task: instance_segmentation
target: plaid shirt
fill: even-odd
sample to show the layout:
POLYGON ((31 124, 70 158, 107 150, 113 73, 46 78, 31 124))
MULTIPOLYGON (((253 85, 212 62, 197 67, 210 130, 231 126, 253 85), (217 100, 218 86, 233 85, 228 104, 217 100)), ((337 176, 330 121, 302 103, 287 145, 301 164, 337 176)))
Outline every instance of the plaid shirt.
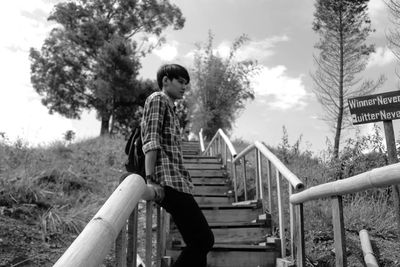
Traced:
POLYGON ((147 98, 144 106, 143 115, 141 126, 142 131, 143 151, 145 153, 152 150, 157 150, 157 157, 155 165, 155 174, 160 180, 162 186, 169 186, 181 192, 192 194, 193 190, 193 186, 189 172, 184 168, 181 146, 181 142, 180 127, 178 118, 174 111, 174 105, 171 99, 162 92, 155 92, 147 98))

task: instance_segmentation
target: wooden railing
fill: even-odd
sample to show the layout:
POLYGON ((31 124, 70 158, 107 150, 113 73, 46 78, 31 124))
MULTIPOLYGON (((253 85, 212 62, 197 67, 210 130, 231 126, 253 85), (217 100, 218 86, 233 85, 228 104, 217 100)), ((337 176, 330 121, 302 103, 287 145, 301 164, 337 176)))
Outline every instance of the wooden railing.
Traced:
POLYGON ((290 197, 290 202, 296 206, 297 216, 298 218, 296 227, 299 236, 297 246, 297 266, 305 266, 304 231, 304 227, 303 204, 308 201, 331 197, 332 201, 332 214, 334 237, 335 250, 336 266, 344 267, 347 265, 346 260, 346 252, 345 235, 342 203, 341 199, 343 195, 364 191, 370 189, 392 185, 400 184, 400 163, 399 163, 379 168, 345 179, 327 183, 315 186, 298 193, 294 194, 290 197))
MULTIPOLYGON (((289 258, 286 254, 286 242, 285 229, 286 222, 284 214, 284 202, 281 182, 283 177, 288 183, 288 195, 290 196, 295 192, 303 189, 305 185, 262 143, 257 141, 247 147, 238 154, 229 139, 220 128, 208 145, 203 153, 211 155, 220 155, 223 161, 231 163, 231 172, 235 201, 239 202, 239 194, 238 190, 240 180, 243 187, 243 193, 242 197, 244 201, 249 201, 247 185, 249 181, 247 175, 249 159, 253 159, 252 167, 255 166, 255 178, 254 180, 256 192, 254 200, 261 200, 264 209, 271 213, 273 208, 273 202, 272 181, 273 173, 275 172, 279 220, 279 231, 281 254, 281 258, 289 258), (263 160, 265 161, 267 170, 265 175, 263 175, 263 160), (241 169, 242 179, 238 179, 239 178, 238 165, 242 167, 241 169), (267 196, 265 196, 264 191, 265 184, 267 188, 267 196), (250 156, 254 150, 254 157, 250 156)), ((289 198, 285 199, 289 206, 290 244, 292 258, 295 259, 296 242, 296 235, 295 231, 296 219, 293 205, 289 203, 289 198)))
MULTIPOLYGON (((143 178, 135 174, 131 174, 124 179, 108 199, 66 251, 58 260, 54 266, 59 267, 90 267, 99 266, 110 251, 113 243, 118 237, 122 240, 120 233, 121 229, 126 229, 127 218, 132 217, 132 212, 135 208, 141 199, 147 200, 149 204, 154 197, 154 190, 146 185, 143 178)), ((127 257, 125 248, 117 252, 117 266, 126 266, 126 260, 122 259, 127 257)), ((132 266, 136 266, 136 250, 130 257, 134 262, 132 266)), ((152 227, 147 224, 147 232, 151 233, 152 227)), ((133 236, 135 243, 137 238, 133 236)))

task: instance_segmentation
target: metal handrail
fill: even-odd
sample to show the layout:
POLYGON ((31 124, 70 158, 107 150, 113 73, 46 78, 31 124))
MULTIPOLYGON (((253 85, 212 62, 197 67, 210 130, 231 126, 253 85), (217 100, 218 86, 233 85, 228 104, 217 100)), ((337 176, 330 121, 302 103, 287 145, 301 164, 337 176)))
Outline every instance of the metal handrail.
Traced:
POLYGON ((204 141, 203 133, 203 129, 202 127, 199 133, 199 137, 200 147, 202 154, 205 150, 204 141))
POLYGON ((108 253, 121 230, 125 225, 128 218, 141 199, 148 200, 154 199, 154 190, 150 187, 146 186, 144 179, 140 176, 135 174, 131 174, 117 187, 105 203, 87 225, 62 256, 58 260, 54 266, 57 267, 90 267, 99 266, 108 253))
MULTIPOLYGON (((277 189, 278 207, 281 250, 281 257, 286 258, 286 251, 285 222, 281 186, 282 177, 288 181, 289 185, 289 196, 296 190, 300 190, 304 188, 303 182, 299 179, 262 143, 257 141, 247 147, 238 154, 229 139, 221 129, 219 129, 210 142, 204 153, 208 153, 221 156, 227 158, 227 149, 228 147, 231 154, 231 172, 232 176, 235 201, 238 202, 238 183, 237 178, 238 174, 237 169, 237 165, 243 161, 243 182, 244 200, 247 201, 246 161, 245 157, 255 149, 256 155, 255 154, 256 177, 255 181, 256 195, 256 199, 261 201, 264 209, 272 213, 272 185, 271 187, 272 171, 275 167, 277 189), (265 207, 263 187, 262 160, 263 156, 268 162, 267 169, 268 201, 268 208, 265 207), (225 153, 223 153, 222 142, 224 143, 225 153)), ((290 241, 292 257, 295 258, 295 227, 297 218, 295 216, 294 206, 289 203, 290 223, 290 241)))
POLYGON ((304 186, 303 182, 284 165, 262 142, 256 141, 252 144, 247 147, 236 156, 234 160, 234 163, 238 162, 238 161, 250 152, 255 149, 258 149, 264 157, 265 157, 276 167, 282 175, 296 190, 300 190, 304 188, 304 186))
MULTIPOLYGON (((212 147, 218 139, 221 136, 226 145, 229 150, 230 154, 234 157, 236 157, 237 153, 233 145, 222 129, 219 129, 215 135, 213 137, 207 147, 204 151, 204 153, 207 153, 212 147)), ((201 131, 202 133, 202 128, 201 131)))

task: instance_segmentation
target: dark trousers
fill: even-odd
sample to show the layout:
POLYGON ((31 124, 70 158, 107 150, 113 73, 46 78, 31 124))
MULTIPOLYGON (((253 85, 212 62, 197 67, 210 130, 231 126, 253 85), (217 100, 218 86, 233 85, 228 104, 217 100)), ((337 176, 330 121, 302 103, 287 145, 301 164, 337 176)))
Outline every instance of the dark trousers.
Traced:
POLYGON ((167 186, 165 188, 165 196, 163 200, 160 204, 168 213, 170 213, 177 227, 181 234, 186 245, 185 247, 176 261, 173 265, 173 267, 207 267, 207 254, 211 249, 214 243, 214 236, 200 208, 192 195, 181 192, 167 186))

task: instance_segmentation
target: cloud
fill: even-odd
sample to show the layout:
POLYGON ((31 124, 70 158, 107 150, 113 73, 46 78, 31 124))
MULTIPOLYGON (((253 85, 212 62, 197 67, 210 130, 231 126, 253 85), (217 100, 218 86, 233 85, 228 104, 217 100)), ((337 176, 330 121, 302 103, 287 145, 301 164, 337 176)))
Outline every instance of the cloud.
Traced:
POLYGON ((296 77, 289 77, 286 73, 286 67, 281 65, 271 68, 263 66, 252 79, 252 83, 256 96, 256 100, 261 101, 270 107, 268 108, 274 109, 285 110, 295 108, 304 108, 307 104, 305 100, 308 96, 308 94, 302 80, 302 76, 296 77))
POLYGON ((368 4, 368 10, 371 17, 372 21, 374 21, 374 18, 379 17, 383 15, 385 16, 387 15, 383 12, 381 11, 384 11, 386 7, 384 1, 382 0, 370 0, 368 4), (383 13, 385 14, 382 14, 383 13))
POLYGON ((229 42, 225 41, 222 41, 213 52, 214 54, 219 56, 223 58, 227 58, 228 57, 230 53, 231 45, 229 42))
POLYGON ((371 54, 368 62, 367 67, 368 68, 375 66, 381 67, 385 65, 389 64, 396 61, 396 58, 392 51, 387 47, 378 47, 375 52, 371 54))
POLYGON ((241 48, 239 50, 237 56, 238 60, 256 59, 259 61, 263 60, 275 54, 274 49, 277 43, 286 42, 290 40, 287 35, 282 35, 280 36, 274 36, 266 38, 262 40, 255 41, 251 41, 247 43, 241 48))
POLYGON ((48 1, 36 0, 25 1, 19 0, 2 2, 2 7, 0 11, 0 30, 5 38, 3 38, 0 47, 0 73, 2 73, 2 86, 0 98, 0 132, 5 132, 7 137, 13 142, 18 137, 28 142, 32 145, 36 145, 46 141, 58 140, 62 139, 62 134, 67 130, 74 130, 70 121, 58 115, 49 115, 47 109, 40 103, 40 98, 33 89, 30 82, 30 64, 28 52, 30 47, 40 48, 50 29, 51 25, 45 18, 52 8, 54 3, 48 1))
MULTIPOLYGON (((251 40, 243 44, 242 48, 239 48, 236 54, 236 59, 240 61, 247 60, 254 60, 261 61, 266 59, 275 54, 274 49, 277 43, 290 41, 290 38, 286 35, 281 35, 279 36, 274 36, 265 38, 261 40, 251 40)), ((213 55, 218 55, 223 58, 227 58, 229 56, 232 45, 232 41, 221 41, 213 51, 213 55)), ((192 50, 185 55, 185 57, 194 60, 195 50, 192 50)))
POLYGON ((50 30, 52 23, 50 23, 45 19, 54 6, 47 2, 39 0, 33 0, 27 1, 17 0, 15 1, 7 1, 3 3, 0 12, 0 30, 5 38, 2 39, 1 47, 13 47, 27 51, 31 47, 40 47, 46 35, 50 30))
POLYGON ((179 43, 176 41, 171 41, 154 50, 153 51, 154 54, 164 61, 171 61, 175 59, 177 57, 178 53, 178 49, 179 43))

